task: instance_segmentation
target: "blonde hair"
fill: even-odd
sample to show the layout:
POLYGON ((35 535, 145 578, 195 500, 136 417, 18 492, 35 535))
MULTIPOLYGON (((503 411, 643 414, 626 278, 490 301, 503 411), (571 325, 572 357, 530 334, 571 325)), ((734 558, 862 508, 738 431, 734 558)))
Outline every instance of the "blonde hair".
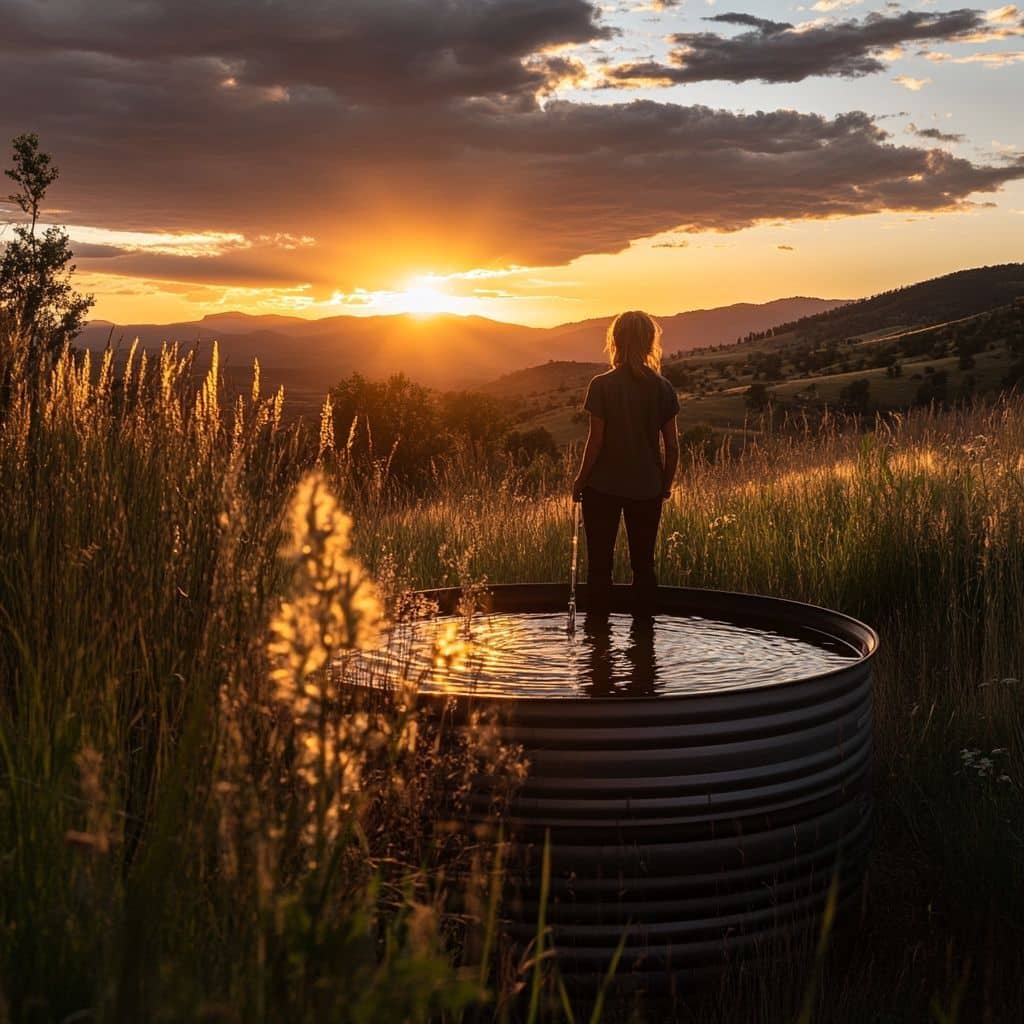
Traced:
POLYGON ((661 327, 655 319, 644 311, 627 311, 616 316, 607 330, 605 349, 612 367, 627 366, 635 377, 642 378, 647 370, 660 373, 662 352, 661 345, 661 327))

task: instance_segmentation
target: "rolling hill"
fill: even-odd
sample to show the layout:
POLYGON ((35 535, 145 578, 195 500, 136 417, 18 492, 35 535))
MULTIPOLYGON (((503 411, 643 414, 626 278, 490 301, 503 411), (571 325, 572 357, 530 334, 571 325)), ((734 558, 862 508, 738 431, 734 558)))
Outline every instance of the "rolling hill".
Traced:
MULTIPOLYGON (((806 297, 793 297, 774 300, 763 304, 741 303, 707 309, 700 309, 658 318, 663 330, 663 349, 666 354, 688 352, 695 348, 729 344, 753 332, 760 332, 793 319, 791 311, 800 310, 798 317, 802 319, 845 306, 851 300, 830 300, 806 297)), ((547 332, 559 354, 551 358, 571 360, 591 360, 600 355, 609 318, 602 318, 562 325, 547 332)))
POLYGON ((838 308, 777 325, 771 331, 773 337, 787 336, 800 341, 838 340, 963 319, 1013 302, 1024 294, 1024 262, 968 269, 882 293, 838 308))
MULTIPOLYGON (((665 373, 678 387, 682 403, 680 429, 708 428, 719 438, 739 429, 749 432, 753 414, 745 396, 752 383, 761 383, 778 411, 786 407, 812 414, 826 406, 841 410, 849 400, 845 389, 859 380, 867 383, 867 410, 903 409, 912 405, 990 397, 1024 379, 1024 264, 1011 264, 964 271, 892 291, 745 337, 742 342, 674 355, 665 362, 665 373)), ((560 442, 579 440, 586 429, 577 414, 582 388, 596 369, 592 364, 542 363, 498 379, 485 389, 516 402, 518 422, 525 428, 544 427, 560 442)))
MULTIPOLYGON (((90 323, 78 338, 78 345, 100 351, 110 339, 126 347, 136 336, 144 348, 152 349, 167 341, 206 346, 217 339, 223 363, 241 372, 257 357, 269 385, 279 378, 293 387, 320 389, 321 395, 334 382, 354 371, 378 379, 400 371, 421 383, 440 388, 472 386, 549 359, 572 361, 600 359, 608 318, 594 319, 547 329, 504 323, 480 317, 399 315, 366 317, 343 316, 314 320, 282 316, 252 316, 232 311, 185 323, 113 325, 103 320, 90 323)), ((697 346, 723 344, 751 330, 765 330, 782 322, 835 307, 840 301, 794 297, 759 305, 744 303, 716 309, 691 311, 663 318, 665 351, 686 351, 697 346)))

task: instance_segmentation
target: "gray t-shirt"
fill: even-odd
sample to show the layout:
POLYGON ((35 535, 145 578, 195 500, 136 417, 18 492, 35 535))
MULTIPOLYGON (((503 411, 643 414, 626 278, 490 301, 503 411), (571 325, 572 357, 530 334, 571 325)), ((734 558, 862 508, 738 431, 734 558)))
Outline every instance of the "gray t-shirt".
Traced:
POLYGON ((633 499, 648 499, 661 495, 663 486, 663 465, 659 440, 660 428, 679 411, 679 403, 675 390, 668 380, 653 371, 648 371, 639 379, 626 367, 617 367, 593 378, 588 388, 584 409, 603 420, 605 425, 604 442, 587 483, 592 489, 605 494, 633 499))

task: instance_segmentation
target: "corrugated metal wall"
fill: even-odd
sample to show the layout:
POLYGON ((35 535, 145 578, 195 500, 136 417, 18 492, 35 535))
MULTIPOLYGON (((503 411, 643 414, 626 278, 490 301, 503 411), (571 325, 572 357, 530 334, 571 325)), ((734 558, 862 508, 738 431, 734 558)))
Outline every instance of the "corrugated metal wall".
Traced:
MULTIPOLYGON (((620 971, 653 977, 676 969, 695 974, 711 970, 724 959, 798 923, 816 924, 835 872, 842 898, 853 892, 861 879, 871 832, 872 663, 878 637, 864 624, 824 609, 769 598, 662 587, 660 612, 703 615, 790 633, 824 633, 852 645, 862 655, 840 669, 814 678, 740 690, 669 697, 496 700, 505 737, 524 746, 531 770, 510 809, 505 830, 512 840, 506 916, 511 933, 527 942, 536 931, 542 850, 550 842, 551 874, 547 917, 563 967, 569 971, 603 971, 627 928, 626 951, 620 971)), ((565 586, 494 586, 491 599, 495 611, 551 611, 566 600, 565 586)), ((480 819, 489 811, 488 779, 481 779, 474 800, 480 819)), ((456 599, 452 592, 435 592, 445 609, 456 599)), ((625 608, 626 594, 614 598, 625 608)), ((472 702, 459 700, 459 712, 472 702)))

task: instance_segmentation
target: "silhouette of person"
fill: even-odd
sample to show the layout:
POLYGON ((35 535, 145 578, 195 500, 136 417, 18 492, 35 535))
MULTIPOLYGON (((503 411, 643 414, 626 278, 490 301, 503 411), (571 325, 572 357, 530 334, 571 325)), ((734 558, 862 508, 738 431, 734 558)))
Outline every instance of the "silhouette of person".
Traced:
POLYGON ((660 325, 645 312, 632 311, 619 314, 609 327, 605 346, 612 368, 591 380, 583 407, 590 415, 589 432, 579 472, 572 486, 573 501, 581 501, 588 560, 587 608, 591 612, 606 613, 610 610, 613 552, 621 518, 625 520, 632 577, 632 603, 635 614, 652 612, 657 583, 654 562, 654 550, 664 501, 669 498, 679 456, 676 416, 680 407, 674 387, 660 373, 660 325))

